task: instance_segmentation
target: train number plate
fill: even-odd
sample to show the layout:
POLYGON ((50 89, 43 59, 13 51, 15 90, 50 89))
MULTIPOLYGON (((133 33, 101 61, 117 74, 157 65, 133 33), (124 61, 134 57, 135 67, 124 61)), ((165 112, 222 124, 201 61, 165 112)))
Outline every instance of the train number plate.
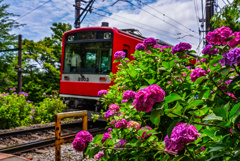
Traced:
POLYGON ((78 81, 84 81, 88 82, 89 80, 89 78, 83 77, 85 78, 79 77, 78 76, 78 81))

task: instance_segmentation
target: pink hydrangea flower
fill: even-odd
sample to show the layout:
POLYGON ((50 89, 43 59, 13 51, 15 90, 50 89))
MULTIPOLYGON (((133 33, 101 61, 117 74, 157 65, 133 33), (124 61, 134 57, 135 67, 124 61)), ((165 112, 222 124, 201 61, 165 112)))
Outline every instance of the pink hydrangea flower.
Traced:
POLYGON ((206 71, 201 68, 196 68, 195 71, 194 69, 190 75, 190 77, 193 83, 194 82, 198 79, 197 78, 204 76, 206 76, 207 72, 206 74, 206 71))
POLYGON ((165 91, 158 86, 159 85, 153 84, 155 85, 150 85, 150 86, 139 91, 135 96, 134 102, 136 110, 140 112, 140 111, 147 112, 151 111, 153 106, 156 102, 160 102, 164 100, 165 96, 165 91))
POLYGON ((102 145, 107 139, 112 137, 109 132, 107 132, 103 134, 103 139, 101 141, 102 145))
POLYGON ((221 44, 226 45, 227 43, 228 42, 224 41, 226 39, 230 37, 231 37, 232 33, 232 30, 228 27, 222 26, 222 27, 217 29, 212 32, 208 32, 207 36, 206 34, 206 39, 208 43, 216 45, 220 45, 221 44))
POLYGON ((99 91, 98 92, 98 96, 102 96, 103 94, 106 95, 108 94, 108 91, 106 90, 101 90, 99 91))
MULTIPOLYGON (((152 133, 151 133, 147 135, 146 136, 147 131, 152 130, 152 128, 148 126, 144 126, 146 127, 143 127, 139 130, 145 131, 143 132, 141 137, 137 137, 137 139, 143 140, 150 136, 151 136, 152 133)), ((138 132, 138 134, 139 134, 139 133, 138 132)))
POLYGON ((95 158, 93 159, 100 160, 103 156, 104 158, 104 153, 105 152, 101 151, 93 157, 95 158))
POLYGON ((128 90, 124 92, 123 95, 123 99, 131 99, 135 97, 136 93, 137 92, 130 90, 128 90))
POLYGON ((122 103, 127 103, 128 101, 129 100, 126 99, 122 100, 122 103))
POLYGON ((126 143, 127 141, 123 139, 120 140, 120 141, 115 144, 115 146, 119 148, 119 147, 123 147, 126 143))
POLYGON ((169 140, 168 135, 167 135, 164 140, 165 142, 165 147, 167 151, 171 151, 176 152, 180 151, 185 148, 185 144, 195 141, 200 135, 197 130, 196 127, 190 124, 187 126, 186 127, 187 123, 183 123, 179 122, 173 129, 171 134, 171 138, 169 140))
POLYGON ((127 128, 131 129, 129 128, 135 128, 137 131, 141 126, 141 124, 135 121, 131 121, 133 120, 129 121, 128 120, 127 127, 127 128))
POLYGON ((109 118, 114 115, 116 114, 116 112, 111 110, 107 110, 105 114, 105 118, 109 118))
POLYGON ((118 112, 120 108, 119 106, 115 104, 111 104, 109 107, 109 111, 110 110, 114 112, 118 112))
POLYGON ((117 121, 114 120, 110 122, 111 124, 112 125, 117 121))
POLYGON ((72 144, 74 149, 77 151, 81 152, 85 150, 86 146, 86 143, 80 138, 75 138, 72 144))
POLYGON ((85 142, 92 142, 93 138, 93 136, 87 131, 80 131, 75 137, 75 138, 79 138, 83 140, 85 142))
POLYGON ((229 46, 233 48, 240 44, 240 32, 235 32, 230 36, 234 36, 235 38, 229 41, 229 46))
POLYGON ((120 128, 127 127, 127 123, 129 123, 124 119, 121 120, 116 122, 115 127, 115 128, 119 129, 120 128))

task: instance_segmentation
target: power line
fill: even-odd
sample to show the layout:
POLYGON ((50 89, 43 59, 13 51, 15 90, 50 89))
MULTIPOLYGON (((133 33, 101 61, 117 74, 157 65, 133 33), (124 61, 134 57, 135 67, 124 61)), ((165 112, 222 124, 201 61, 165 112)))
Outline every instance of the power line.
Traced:
POLYGON ((228 4, 223 0, 221 1, 223 1, 226 6, 228 4))
POLYGON ((147 4, 142 2, 142 3, 152 9, 166 17, 170 19, 178 24, 179 24, 189 30, 196 33, 195 31, 191 29, 179 22, 170 17, 163 13, 159 11, 147 4))
MULTIPOLYGON (((173 27, 178 29, 179 30, 180 30, 186 33, 186 34, 190 34, 188 33, 180 28, 179 28, 172 24, 168 22, 153 14, 145 10, 138 6, 137 6, 129 1, 127 0, 120 0, 122 1, 130 3, 132 5, 137 7, 147 13, 158 19, 159 19, 164 22, 173 27)), ((193 36, 193 37, 197 38, 194 36, 193 36)))
POLYGON ((44 5, 50 2, 52 0, 48 0, 50 1, 45 2, 32 10, 21 16, 14 21, 16 21, 24 17, 34 11, 38 9, 44 5))
MULTIPOLYGON (((172 35, 177 36, 177 35, 172 33, 158 28, 145 24, 138 21, 136 21, 120 16, 115 14, 115 16, 117 16, 130 21, 135 22, 139 24, 141 24, 145 26, 147 26, 151 28, 153 28, 157 30, 162 31, 166 33, 168 33, 172 35)), ((105 11, 104 10, 93 7, 93 8, 106 13, 111 14, 112 14, 112 13, 105 11)))

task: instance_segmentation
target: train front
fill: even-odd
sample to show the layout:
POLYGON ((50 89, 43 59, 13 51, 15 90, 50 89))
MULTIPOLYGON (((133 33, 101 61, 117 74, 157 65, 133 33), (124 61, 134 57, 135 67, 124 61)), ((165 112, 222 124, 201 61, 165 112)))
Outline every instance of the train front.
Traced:
POLYGON ((60 96, 67 98, 76 98, 92 100, 98 100, 97 92, 102 89, 108 89, 111 82, 110 78, 106 76, 112 71, 112 59, 113 37, 113 31, 109 28, 100 28, 84 28, 72 30, 67 32, 63 35, 62 50, 61 70, 60 85, 60 96))

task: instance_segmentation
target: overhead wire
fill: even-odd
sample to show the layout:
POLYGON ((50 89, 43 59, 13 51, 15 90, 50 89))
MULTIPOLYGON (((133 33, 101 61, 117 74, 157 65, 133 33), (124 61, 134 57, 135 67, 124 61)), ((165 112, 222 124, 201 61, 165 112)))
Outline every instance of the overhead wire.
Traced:
POLYGON ((48 0, 50 1, 47 1, 35 8, 25 14, 21 16, 14 21, 16 21, 24 17, 34 11, 38 9, 51 1, 52 0, 48 0))

